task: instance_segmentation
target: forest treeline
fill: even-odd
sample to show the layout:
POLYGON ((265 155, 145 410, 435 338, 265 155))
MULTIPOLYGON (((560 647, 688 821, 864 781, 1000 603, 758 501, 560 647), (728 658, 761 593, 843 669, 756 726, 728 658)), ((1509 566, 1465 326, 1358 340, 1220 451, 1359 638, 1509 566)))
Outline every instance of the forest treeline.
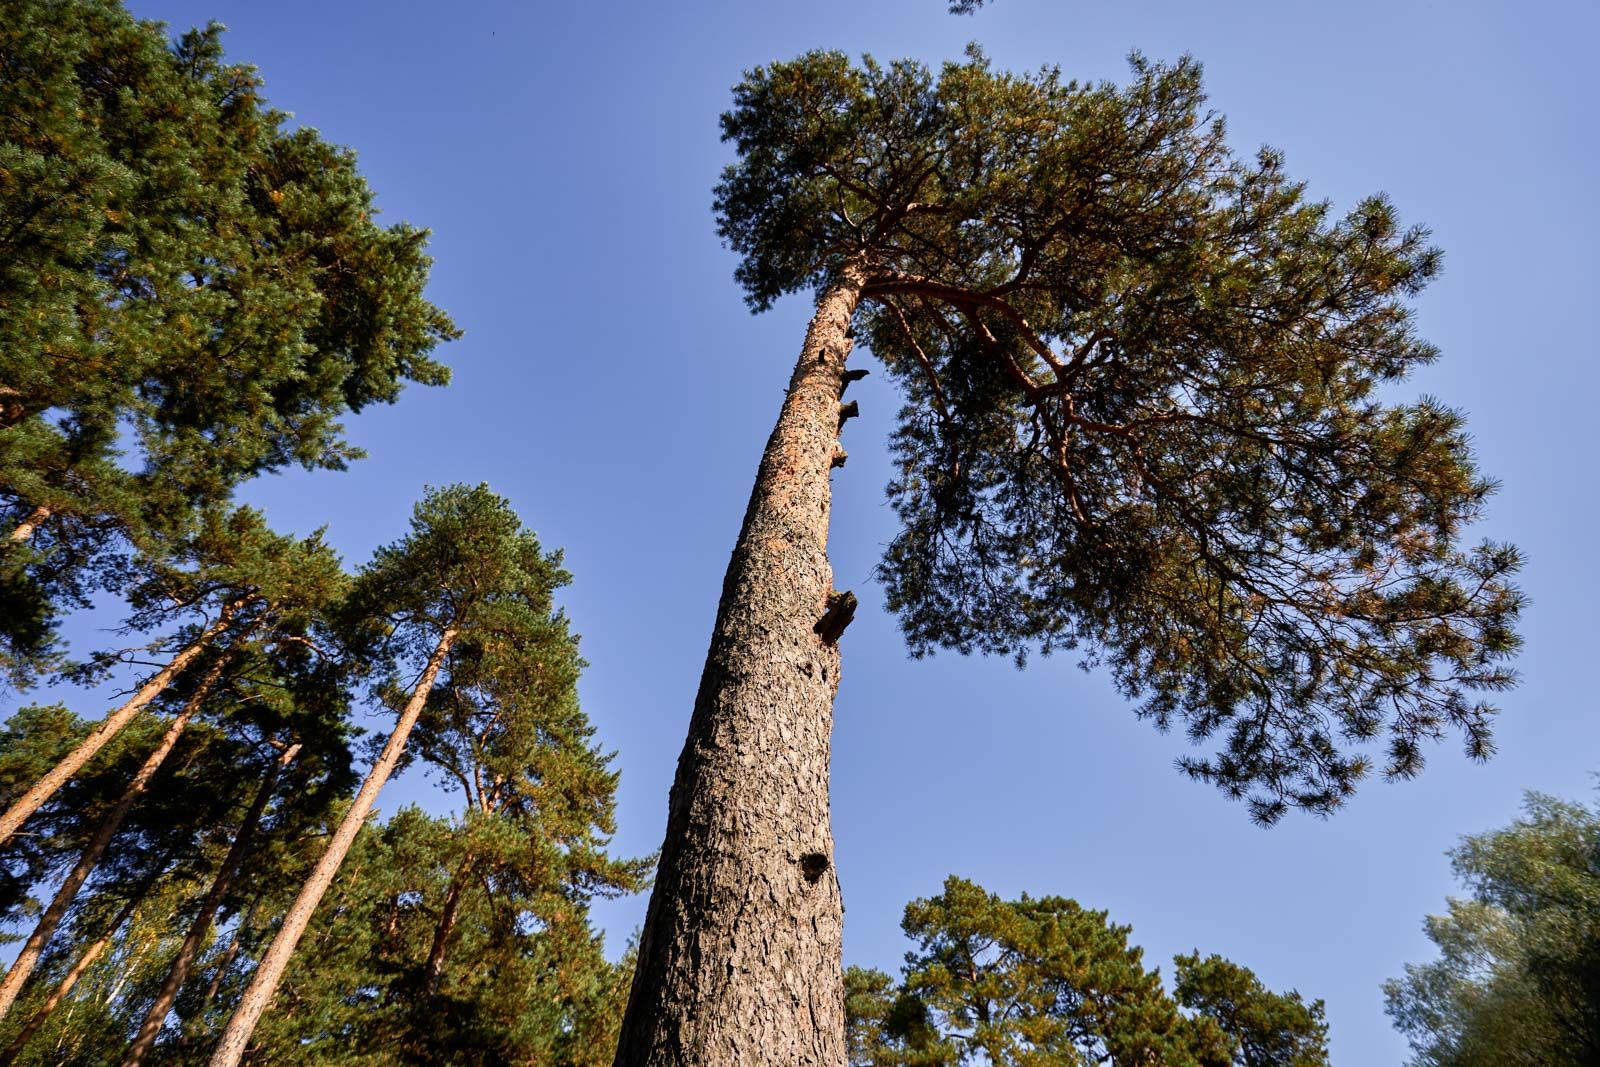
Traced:
POLYGON ((282 534, 236 496, 247 479, 294 465, 337 470, 358 457, 340 421, 415 384, 444 384, 449 375, 431 353, 458 330, 423 294, 429 267, 422 230, 381 225, 353 155, 267 106, 254 70, 223 60, 218 25, 177 38, 108 2, 7 4, 0 25, 0 474, 0 666, 13 693, 61 680, 79 685, 74 701, 28 703, 10 717, 0 742, 0 904, 20 943, 0 987, 0 1062, 9 1063, 515 1063, 606 1063, 629 968, 608 961, 586 911, 591 898, 640 889, 648 861, 610 854, 616 774, 577 701, 578 643, 554 597, 569 575, 501 499, 480 485, 428 490, 404 532, 358 567, 347 567, 323 537, 282 534), (435 779, 449 816, 406 807, 369 818, 386 779, 409 764, 435 779), (124 606, 114 648, 67 649, 62 624, 95 601, 124 606), (136 684, 101 709, 89 702, 131 676, 136 684))
MULTIPOLYGON (((1198 65, 1136 62, 1128 89, 996 74, 978 51, 940 73, 819 53, 748 74, 723 125, 741 155, 716 191, 719 220, 753 307, 810 288, 819 302, 734 555, 694 731, 734 722, 765 757, 690 737, 649 920, 637 945, 607 947, 588 915, 592 900, 645 890, 656 858, 614 854, 616 771, 577 698, 583 658, 557 596, 571 576, 501 496, 470 482, 422 490, 408 528, 354 566, 333 551, 329 533, 284 534, 239 496, 250 479, 292 467, 335 472, 358 459, 342 420, 450 377, 434 351, 460 332, 427 298, 426 231, 382 224, 353 154, 268 106, 255 69, 224 60, 217 24, 173 38, 109 0, 11 0, 0 14, 0 675, 23 702, 0 731, 0 911, 17 944, 0 986, 0 1064, 601 1064, 659 1062, 681 1048, 821 1048, 859 1067, 1089 1063, 1314 1067, 1329 1060, 1324 1007, 1219 956, 1177 956, 1168 982, 1108 915, 1059 896, 1006 900, 958 877, 905 910, 912 949, 900 974, 840 966, 840 903, 827 810, 828 725, 853 595, 835 590, 825 552, 829 476, 846 458, 838 441, 856 324, 909 398, 894 445, 904 475, 890 490, 905 527, 880 571, 913 647, 1009 652, 1105 641, 1119 682, 1155 721, 1226 741, 1214 757, 1185 764, 1274 822, 1294 807, 1331 813, 1370 769, 1353 747, 1387 735, 1389 774, 1409 777, 1448 724, 1484 757, 1493 709, 1464 695, 1513 683, 1516 550, 1457 543, 1493 486, 1474 469, 1459 415, 1433 404, 1385 408, 1368 393, 1436 353, 1413 334, 1402 302, 1436 271, 1437 254, 1378 197, 1331 226, 1270 153, 1241 164, 1203 114, 1198 65), (99 649, 69 645, 69 620, 116 605, 122 628, 99 649), (434 785, 428 808, 379 803, 391 778, 409 768, 434 785), (805 1001, 764 1038, 750 1021, 805 1001), (1184 475, 1207 464, 1219 472, 1208 490, 1184 475)), ((1389 985, 1390 1010, 1425 1064, 1556 1063, 1595 1052, 1599 829, 1590 809, 1534 797, 1523 822, 1462 844, 1456 867, 1475 895, 1427 927, 1443 955, 1389 985)))

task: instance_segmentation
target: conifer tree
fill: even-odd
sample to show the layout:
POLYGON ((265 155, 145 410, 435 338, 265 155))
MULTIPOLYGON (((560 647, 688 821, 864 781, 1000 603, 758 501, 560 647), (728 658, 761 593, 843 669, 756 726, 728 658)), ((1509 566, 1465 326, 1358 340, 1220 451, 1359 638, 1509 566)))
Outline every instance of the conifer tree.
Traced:
MULTIPOLYGON (((94 773, 86 773, 56 796, 55 801, 40 811, 28 833, 14 838, 0 855, 0 916, 14 918, 38 882, 80 852, 93 832, 86 815, 91 809, 104 810, 127 781, 102 780, 94 773)), ((93 727, 60 703, 45 705, 26 705, 16 710, 0 729, 0 806, 19 797, 84 739, 93 727)))
POLYGON ((524 631, 511 648, 509 632, 457 646, 448 686, 435 690, 420 723, 416 754, 448 791, 459 792, 463 807, 456 841, 462 855, 442 904, 420 983, 424 995, 437 993, 460 900, 474 883, 517 884, 520 896, 532 898, 554 893, 580 900, 598 892, 611 895, 640 889, 645 873, 640 861, 614 860, 602 848, 614 828, 614 794, 618 775, 607 767, 610 757, 592 747, 593 730, 577 701, 576 683, 581 661, 563 623, 541 635, 524 631))
POLYGON ((851 967, 844 982, 851 1067, 951 1067, 981 1063, 1004 1067, 1031 1065, 1149 1064, 1164 1067, 1327 1067, 1326 1030, 1319 1001, 1308 1007, 1296 993, 1281 995, 1268 991, 1250 971, 1219 957, 1179 956, 1177 997, 1168 997, 1156 971, 1144 968, 1141 950, 1128 944, 1130 928, 1110 923, 1106 914, 1058 897, 1003 899, 964 879, 950 877, 938 896, 908 904, 902 926, 917 948, 908 954, 899 984, 881 972, 851 967))
POLYGON ((57 612, 117 574, 101 567, 108 549, 177 529, 196 502, 218 504, 241 479, 289 464, 338 468, 360 453, 342 438, 341 415, 395 399, 406 381, 440 385, 448 374, 428 353, 457 330, 423 295, 429 264, 423 230, 375 224, 373 197, 352 156, 267 105, 255 70, 224 61, 216 23, 172 41, 161 24, 136 20, 114 0, 7 0, 0 21, 0 317, 0 605, 0 662, 20 681, 49 659, 57 612))
POLYGON ((406 807, 385 823, 364 828, 298 950, 295 962, 253 1036, 250 1057, 272 1062, 300 1057, 322 1064, 499 1064, 506 1063, 605 1064, 612 1056, 628 971, 606 962, 584 907, 590 891, 549 864, 553 850, 548 843, 524 850, 498 869, 481 868, 460 892, 458 876, 464 855, 483 844, 484 831, 466 837, 449 822, 406 807), (431 993, 429 965, 442 918, 453 903, 449 950, 431 993))
POLYGON ((221 907, 232 888, 234 879, 251 849, 266 806, 277 790, 281 776, 300 754, 303 743, 299 741, 284 745, 257 787, 251 803, 215 873, 174 957, 169 969, 144 1016, 134 1040, 123 1059, 124 1067, 138 1067, 153 1047, 221 907))
POLYGON ((1141 949, 1127 945, 1128 928, 1110 923, 1105 913, 1082 909, 1075 901, 1054 897, 1005 901, 967 880, 948 878, 940 895, 908 904, 902 926, 918 948, 907 956, 903 989, 909 1004, 921 1009, 924 1024, 938 1034, 937 1046, 950 1064, 987 1063, 1019 1066, 1030 1062, 1162 1064, 1176 1066, 1220 1063, 1215 1028, 1186 1019, 1163 990, 1157 972, 1144 969, 1141 949))
POLYGON ((1050 69, 1023 78, 995 71, 977 51, 934 74, 912 61, 883 66, 821 51, 748 73, 722 126, 738 155, 715 192, 720 234, 742 258, 736 274, 755 310, 793 292, 815 292, 816 309, 762 459, 727 575, 677 777, 618 1065, 719 1061, 840 1064, 845 1056, 840 976, 840 905, 828 809, 829 739, 841 635, 857 598, 834 588, 826 551, 831 471, 846 460, 838 432, 857 407, 842 400, 854 336, 864 338, 906 397, 892 443, 900 470, 888 491, 902 522, 880 572, 914 654, 941 648, 1014 654, 1082 647, 1157 724, 1220 743, 1215 754, 1184 763, 1270 822, 1292 807, 1331 812, 1378 762, 1391 777, 1417 773, 1428 741, 1458 729, 1472 757, 1489 753, 1492 709, 1473 694, 1511 685, 1518 554, 1507 546, 1461 544, 1493 485, 1474 469, 1460 415, 1435 402, 1392 403, 1377 391, 1438 354, 1415 333, 1409 300, 1437 273, 1440 255, 1379 196, 1339 218, 1288 176, 1278 153, 1238 159, 1205 109, 1198 64, 1135 61, 1126 87, 1070 83, 1050 69))
POLYGON ((570 687, 575 669, 565 617, 552 607, 553 591, 569 580, 557 554, 546 554, 505 502, 486 488, 456 485, 429 492, 414 511, 408 536, 378 551, 354 583, 347 605, 347 639, 356 658, 390 668, 394 673, 379 689, 397 714, 396 725, 316 865, 299 892, 238 1003, 211 1058, 212 1067, 232 1067, 240 1061, 260 1017, 282 979, 288 962, 385 784, 400 763, 409 738, 436 684, 452 685, 457 658, 466 664, 471 680, 507 671, 535 683, 570 687), (398 672, 417 669, 421 669, 410 689, 400 686, 398 672))
MULTIPOLYGON (((162 914, 136 923, 135 936, 141 963, 138 973, 121 984, 117 1036, 95 1046, 96 1061, 120 1062, 128 1036, 186 973, 185 952, 205 937, 211 919, 223 906, 242 907, 234 882, 244 882, 246 895, 283 882, 279 845, 321 830, 329 803, 347 794, 351 784, 343 702, 316 664, 299 678, 290 672, 293 657, 312 658, 307 646, 280 634, 231 651, 234 660, 205 703, 204 721, 191 724, 167 762, 169 766, 126 816, 126 824, 104 853, 104 867, 74 900, 71 936, 53 938, 37 981, 17 1007, 30 1022, 10 1041, 8 1056, 18 1057, 63 998, 102 952, 118 950, 117 923, 104 920, 137 878, 164 878, 162 914), (141 857, 158 854, 168 857, 155 867, 141 857), (265 848, 257 845, 257 827, 269 838, 265 848), (262 811, 275 792, 278 802, 262 811)), ((107 807, 126 807, 96 779, 113 779, 119 791, 160 732, 167 725, 147 720, 133 725, 39 815, 50 827, 64 818, 61 809, 89 794, 94 803, 79 806, 78 821, 103 822, 107 807), (112 750, 125 750, 107 771, 96 768, 112 750)), ((175 691, 171 699, 189 705, 193 698, 175 691)))
POLYGON ((1324 1005, 1319 999, 1308 1003, 1295 991, 1285 994, 1273 993, 1247 968, 1216 955, 1202 959, 1198 952, 1175 958, 1175 1000, 1183 1007, 1213 1020, 1229 1039, 1233 1067, 1326 1067, 1329 1061, 1324 1005))
POLYGON ((154 778, 173 751, 188 724, 211 694, 227 665, 228 657, 225 651, 213 659, 178 712, 123 791, 121 796, 104 817, 76 863, 61 884, 0 983, 0 1020, 8 1013, 53 934, 133 807, 149 788, 154 778))
MULTIPOLYGON (((50 796, 208 651, 237 641, 254 632, 289 632, 305 626, 305 616, 338 595, 344 579, 336 557, 317 535, 301 540, 273 534, 259 513, 249 508, 204 512, 194 531, 162 556, 142 558, 131 563, 128 599, 133 611, 126 625, 130 631, 151 632, 200 616, 198 621, 181 625, 177 632, 159 637, 153 647, 177 650, 128 700, 112 711, 0 815, 0 844, 4 844, 50 796)), ((120 660, 118 655, 102 654, 84 675, 106 670, 120 660)))
POLYGON ((7 1067, 14 1063, 87 971, 97 962, 142 901, 151 883, 147 882, 129 896, 95 939, 82 949, 42 1003, 32 1009, 28 1019, 0 1054, 0 1067, 7 1067))

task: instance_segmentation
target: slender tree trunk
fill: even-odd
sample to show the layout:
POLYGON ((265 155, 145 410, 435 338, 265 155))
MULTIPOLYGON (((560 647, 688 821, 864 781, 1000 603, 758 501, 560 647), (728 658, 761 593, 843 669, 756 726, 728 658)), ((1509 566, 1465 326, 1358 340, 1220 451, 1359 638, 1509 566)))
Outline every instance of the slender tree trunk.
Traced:
POLYGON ((458 918, 465 889, 477 858, 469 853, 458 867, 448 887, 425 966, 423 995, 431 998, 438 990, 443 972, 448 945, 458 918))
POLYGON ((252 841, 258 823, 284 769, 290 765, 301 749, 301 744, 293 744, 281 754, 259 787, 236 836, 194 918, 163 983, 123 1061, 123 1067, 138 1067, 153 1046, 211 926, 213 920, 252 841))
POLYGON ((454 628, 445 628, 387 742, 326 849, 285 916, 283 923, 240 999, 209 1062, 211 1067, 237 1067, 259 1018, 274 995, 293 952, 379 794, 394 769, 456 635, 454 628))
POLYGON ((51 995, 31 1017, 22 1029, 0 1056, 0 1067, 9 1067, 15 1060, 81 978, 101 955, 124 923, 128 920, 144 897, 145 891, 156 881, 152 878, 146 886, 127 901, 101 936, 83 952, 51 995))
POLYGON ((179 1050, 187 1050, 192 1044, 197 1022, 203 1018, 218 994, 229 969, 240 951, 244 934, 252 923, 261 898, 257 897, 251 903, 235 926, 217 967, 192 1015, 182 1020, 182 1029, 178 1044, 179 1050))
POLYGON ((52 514, 52 509, 42 504, 35 507, 26 518, 15 527, 8 537, 11 542, 19 542, 28 540, 40 525, 47 521, 52 514))
POLYGON ((0 845, 4 844, 26 821, 41 806, 91 759, 229 627, 235 614, 246 603, 242 597, 225 605, 217 619, 206 627, 194 641, 177 653, 167 665, 141 687, 130 700, 110 713, 78 746, 47 773, 0 817, 0 845))
POLYGON ((7 1014, 48 943, 82 886, 94 869, 131 809, 144 793, 224 669, 227 659, 226 655, 217 657, 154 749, 137 772, 114 807, 105 816, 74 867, 60 887, 33 930, 0 985, 0 1019, 7 1014))
POLYGON ((834 869, 828 793, 832 705, 838 682, 839 649, 816 628, 831 604, 832 576, 826 548, 831 491, 828 477, 836 454, 849 325, 860 298, 864 274, 851 265, 818 301, 777 425, 768 441, 722 590, 712 640, 671 796, 667 830, 615 1063, 620 1067, 699 1065, 845 1065, 841 964, 842 901, 834 869))

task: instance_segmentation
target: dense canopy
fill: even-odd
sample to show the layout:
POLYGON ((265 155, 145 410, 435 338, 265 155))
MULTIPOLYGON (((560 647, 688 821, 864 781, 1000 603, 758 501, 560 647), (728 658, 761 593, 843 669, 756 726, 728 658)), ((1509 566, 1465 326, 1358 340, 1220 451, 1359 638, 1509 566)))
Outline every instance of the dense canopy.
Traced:
POLYGON ((1366 743, 1383 740, 1385 773, 1407 777, 1422 765, 1422 743, 1457 727, 1474 758, 1489 752, 1492 709, 1473 694, 1512 685, 1519 556, 1511 546, 1462 544, 1494 485, 1476 470, 1460 415, 1435 401, 1395 402, 1391 385, 1438 354, 1414 329, 1409 301, 1439 270, 1439 253, 1380 196, 1341 216, 1307 196, 1273 151, 1238 159, 1205 104, 1198 63, 1154 64, 1134 55, 1127 86, 1067 82, 1052 68, 1023 77, 995 71, 977 50, 935 73, 914 62, 853 64, 840 53, 818 52, 748 73, 722 126, 740 154, 716 190, 721 234, 743 258, 737 273, 752 306, 859 273, 867 306, 859 328, 906 396, 893 441, 899 472, 888 492, 902 522, 880 572, 913 651, 1045 652, 1082 646, 1157 723, 1221 742, 1215 755, 1182 761, 1186 770, 1250 801, 1255 818, 1271 822, 1293 805, 1326 814, 1344 799, 1373 763, 1366 743))
POLYGON ((217 23, 172 40, 163 25, 136 20, 113 1, 10 4, 0 28, 0 513, 8 535, 0 559, 0 663, 22 680, 49 658, 57 614, 115 577, 99 571, 107 550, 181 527, 195 503, 219 503, 242 479, 287 465, 337 468, 361 454, 342 436, 341 415, 395 400, 406 381, 441 385, 449 374, 429 353, 459 331, 423 294, 429 266, 424 231, 405 225, 377 226, 373 196, 350 153, 267 105, 255 70, 223 59, 217 23))

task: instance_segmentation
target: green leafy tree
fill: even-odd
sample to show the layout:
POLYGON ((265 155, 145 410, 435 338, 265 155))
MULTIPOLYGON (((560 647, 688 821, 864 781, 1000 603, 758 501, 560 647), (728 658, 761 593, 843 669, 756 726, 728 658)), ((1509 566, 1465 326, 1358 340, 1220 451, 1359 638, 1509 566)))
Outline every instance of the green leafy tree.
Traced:
POLYGON ((131 991, 123 1008, 124 1033, 107 1057, 107 1063, 203 1063, 210 1053, 206 1036, 221 1028, 248 977, 248 960, 271 940, 273 907, 293 900, 346 808, 356 777, 351 771, 343 701, 301 707, 296 714, 274 715, 253 726, 245 759, 235 759, 228 784, 218 786, 236 798, 235 806, 209 828, 193 892, 173 909, 160 948, 151 954, 153 965, 131 991))
POLYGON ((1175 999, 1182 1007, 1214 1021, 1232 1044, 1231 1063, 1238 1067, 1325 1067, 1329 1062, 1324 1004, 1318 999, 1307 1004, 1297 991, 1286 994, 1273 993, 1247 968, 1216 955, 1201 958, 1198 952, 1175 958, 1175 999))
POLYGON ((840 636, 857 600, 834 587, 826 553, 831 471, 846 461, 838 433, 856 405, 842 400, 853 340, 864 339, 903 392, 889 496, 902 522, 879 572, 914 654, 945 648, 1016 655, 1076 648, 1107 669, 1147 719, 1217 748, 1183 765, 1271 822, 1292 808, 1332 812, 1376 765, 1393 778, 1418 773, 1428 742, 1458 731, 1473 758, 1488 755, 1493 709, 1476 695, 1513 684, 1516 550, 1462 542, 1493 486, 1474 466, 1461 416, 1438 402, 1393 403, 1393 384, 1438 354, 1414 329, 1410 301, 1439 270, 1439 253, 1380 196, 1339 217, 1288 175, 1277 152, 1238 159, 1205 106, 1198 63, 1135 61, 1126 87, 999 73, 977 52, 935 73, 911 61, 882 66, 823 51, 748 73, 722 126, 738 155, 715 191, 720 234, 741 258, 735 275, 757 311, 789 293, 814 292, 817 306, 761 463, 729 568, 673 797, 618 1064, 734 1056, 837 1062, 844 1054, 838 932, 843 918, 832 863, 827 761, 840 636))
MULTIPOLYGON (((90 831, 83 815, 89 807, 103 810, 104 796, 96 795, 105 790, 119 790, 124 783, 101 777, 97 766, 64 789, 37 815, 30 832, 14 838, 0 855, 0 913, 9 921, 16 920, 34 886, 67 857, 80 852, 90 831)), ((83 740, 94 725, 79 718, 66 705, 26 705, 16 710, 0 729, 0 805, 14 801, 83 740)))
POLYGON ((163 25, 136 20, 114 0, 7 0, 0 15, 0 409, 0 514, 7 539, 0 555, 0 662, 21 680, 50 656, 57 613, 115 575, 98 566, 114 546, 179 528, 195 502, 218 503, 241 479, 288 464, 338 468, 360 453, 342 438, 341 415, 396 398, 406 380, 440 385, 448 374, 428 353, 457 330, 423 295, 429 263, 420 229, 376 226, 373 198, 349 153, 266 105, 255 70, 223 61, 219 24, 170 39, 163 25))
POLYGON ((400 764, 409 739, 436 685, 453 687, 457 662, 464 665, 464 685, 495 677, 517 677, 562 689, 575 681, 577 662, 564 615, 553 608, 553 592, 569 580, 557 553, 547 555, 504 500, 483 487, 458 485, 430 491, 414 509, 409 536, 378 550, 354 582, 345 606, 347 656, 370 665, 381 680, 377 691, 397 714, 396 724, 322 854, 292 904, 236 1006, 211 1058, 212 1067, 234 1067, 246 1051, 252 1032, 279 985, 293 953, 373 807, 381 789, 400 764), (401 685, 401 671, 419 670, 411 686, 401 685))
POLYGON ((1407 965, 1405 977, 1385 983, 1387 1009, 1396 1027, 1409 1038, 1416 1067, 1487 1067, 1492 1064, 1567 1067, 1600 1062, 1600 810, 1531 792, 1525 799, 1523 817, 1502 829, 1468 837, 1450 854, 1457 877, 1471 890, 1470 898, 1449 900, 1447 914, 1427 918, 1425 930, 1440 952, 1438 960, 1407 965))
POLYGON ((958 1057, 958 1052, 943 1041, 926 1005, 915 996, 898 987, 891 976, 880 971, 852 966, 846 968, 844 976, 847 1049, 847 1062, 853 1067, 950 1067, 958 1057))
MULTIPOLYGON (((79 982, 96 964, 142 903, 153 883, 148 879, 124 898, 113 916, 108 918, 98 909, 87 909, 82 921, 86 929, 84 940, 93 935, 93 940, 85 944, 80 940, 74 943, 75 957, 62 959, 59 965, 65 969, 58 977, 51 975, 53 985, 40 1003, 28 1005, 29 1015, 0 1054, 0 1063, 8 1065, 19 1061, 33 1040, 50 1021, 61 1004, 73 991, 79 982), (92 935, 87 933, 88 928, 99 932, 92 935)), ((111 906, 115 903, 108 896, 97 900, 97 904, 111 906)))
MULTIPOLYGON (((41 811, 38 824, 83 845, 79 852, 63 849, 59 866, 65 880, 57 889, 53 870, 45 872, 46 904, 30 907, 14 917, 34 928, 7 975, 8 1012, 0 1026, 0 1063, 17 1057, 60 1003, 46 1003, 58 994, 64 997, 83 976, 77 965, 100 966, 122 957, 119 927, 133 919, 117 910, 152 893, 163 899, 162 921, 172 923, 175 886, 196 886, 204 872, 204 853, 217 827, 228 823, 236 811, 236 776, 248 767, 248 752, 209 723, 192 722, 175 737, 171 721, 153 715, 134 724, 107 746, 74 782, 41 811), (168 747, 163 773, 139 779, 161 747, 168 747), (94 941, 109 942, 94 951, 94 941)), ((152 964, 154 918, 139 923, 140 967, 152 964)), ((113 1061, 125 1037, 99 1051, 113 1061)), ((137 986, 119 985, 119 996, 137 986)))
MULTIPOLYGON (((86 951, 57 954, 41 967, 40 976, 49 980, 25 1004, 41 1007, 4 1053, 5 1061, 23 1067, 55 1067, 63 1063, 113 1067, 126 1044, 129 1013, 142 990, 159 978, 164 950, 176 936, 171 915, 199 890, 201 882, 195 869, 185 863, 169 863, 164 871, 152 863, 150 877, 127 885, 125 894, 109 893, 91 912, 96 934, 85 933, 86 951), (49 1003, 58 994, 63 994, 55 1005, 49 1003)), ((28 1017, 21 1011, 5 1021, 8 1035, 12 1024, 28 1017)))

